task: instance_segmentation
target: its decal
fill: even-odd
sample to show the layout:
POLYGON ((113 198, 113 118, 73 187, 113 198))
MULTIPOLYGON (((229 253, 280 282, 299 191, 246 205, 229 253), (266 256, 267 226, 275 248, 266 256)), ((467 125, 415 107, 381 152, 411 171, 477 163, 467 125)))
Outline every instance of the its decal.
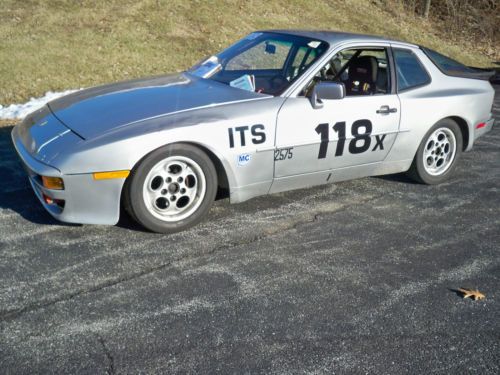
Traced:
POLYGON ((292 159, 293 157, 293 147, 289 147, 289 148, 276 149, 274 152, 274 160, 277 161, 281 161, 287 159, 292 159))
POLYGON ((251 161, 251 155, 249 154, 240 154, 242 155, 238 155, 237 159, 238 163, 239 166, 243 166, 247 164, 251 161))
MULTIPOLYGON (((361 119, 353 122, 351 128, 351 132, 354 138, 350 140, 348 147, 349 153, 354 154, 364 153, 370 149, 371 142, 372 124, 370 120, 366 119, 361 119)), ((318 159, 326 158, 329 141, 329 123, 321 123, 314 129, 320 136, 321 141, 318 153, 318 159)), ((344 151, 346 139, 346 121, 338 122, 332 127, 334 131, 338 133, 338 140, 335 152, 335 156, 342 156, 344 151)), ((376 151, 377 149, 384 150, 384 144, 383 144, 386 134, 382 135, 375 135, 376 144, 371 151, 376 151)))
POLYGON ((236 144, 238 144, 239 139, 239 145, 242 147, 246 146, 249 137, 252 144, 263 144, 266 140, 266 136, 265 129, 264 125, 260 124, 249 126, 240 126, 232 128, 228 128, 229 142, 229 147, 234 149, 235 145, 235 137, 236 139, 236 144), (239 137, 237 136, 239 132, 239 137))

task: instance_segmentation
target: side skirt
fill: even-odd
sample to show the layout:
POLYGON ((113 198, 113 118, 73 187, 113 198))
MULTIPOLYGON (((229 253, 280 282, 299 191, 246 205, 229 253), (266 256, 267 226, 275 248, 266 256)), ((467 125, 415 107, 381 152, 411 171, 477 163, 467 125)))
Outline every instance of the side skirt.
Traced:
POLYGON ((320 185, 328 183, 337 182, 359 178, 370 176, 398 173, 407 171, 411 167, 412 159, 394 162, 380 162, 324 171, 306 174, 276 178, 273 182, 269 192, 270 194, 320 185))

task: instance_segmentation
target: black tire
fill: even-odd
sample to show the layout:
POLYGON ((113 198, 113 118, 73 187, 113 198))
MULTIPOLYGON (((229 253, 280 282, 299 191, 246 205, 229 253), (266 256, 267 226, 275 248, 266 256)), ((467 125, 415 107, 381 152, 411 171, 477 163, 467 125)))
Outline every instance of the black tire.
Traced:
MULTIPOLYGON (((167 234, 182 231, 200 222, 209 211, 214 201, 217 190, 217 175, 216 170, 210 158, 200 149, 191 145, 179 143, 165 146, 152 152, 142 159, 134 169, 126 182, 124 202, 125 208, 136 221, 150 231, 167 234), (186 171, 197 171, 197 173, 189 173, 184 183, 175 181, 167 182, 167 179, 156 176, 146 184, 146 179, 152 179, 162 162, 168 161, 173 165, 178 159, 178 167, 184 164, 193 168, 186 171), (177 209, 186 210, 187 217, 180 217, 177 221, 174 216, 164 216, 167 212, 161 212, 166 206, 175 205, 177 209), (181 195, 188 190, 195 191, 201 186, 204 177, 204 195, 196 193, 194 198, 187 198, 187 195, 181 195), (189 202, 181 208, 177 206, 182 200, 189 202), (187 186, 188 177, 192 183, 197 189, 187 186), (157 184, 152 180, 159 180, 162 186, 156 189, 157 184), (143 190, 150 186, 154 184, 155 190, 143 190), (148 194, 155 195, 150 200, 148 194), (162 204, 156 204, 161 200, 162 204)), ((175 176, 168 171, 167 176, 175 176)))
MULTIPOLYGON (((425 135, 418 149, 408 173, 409 177, 420 183, 431 185, 439 184, 450 178, 456 167, 456 164, 463 150, 463 137, 460 129, 456 122, 450 119, 443 119, 434 125, 425 135), (429 147, 432 141, 432 136, 439 130, 440 132, 443 128, 443 133, 451 132, 454 136, 456 145, 454 154, 445 162, 446 169, 441 172, 429 173, 430 166, 424 165, 424 153, 426 149, 431 150, 437 153, 437 151, 429 147)), ((427 155, 432 159, 437 154, 427 155)))

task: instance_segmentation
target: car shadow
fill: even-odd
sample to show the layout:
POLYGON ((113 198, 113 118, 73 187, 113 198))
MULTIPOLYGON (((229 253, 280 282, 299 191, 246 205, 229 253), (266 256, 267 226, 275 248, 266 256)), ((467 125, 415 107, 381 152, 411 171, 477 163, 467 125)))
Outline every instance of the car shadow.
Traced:
POLYGON ((135 231, 147 233, 153 233, 142 226, 135 221, 128 212, 124 209, 122 204, 122 206, 120 209, 120 217, 118 222, 115 226, 124 229, 135 231))
POLYGON ((11 133, 13 126, 2 126, 0 130, 0 209, 15 212, 25 219, 36 224, 49 225, 75 226, 71 224, 62 223, 56 220, 44 209, 34 193, 29 182, 27 175, 15 150, 11 138, 11 133))
POLYGON ((419 184, 419 183, 410 178, 406 173, 397 173, 399 174, 395 174, 376 176, 372 176, 372 178, 381 179, 386 181, 402 183, 409 184, 419 184))

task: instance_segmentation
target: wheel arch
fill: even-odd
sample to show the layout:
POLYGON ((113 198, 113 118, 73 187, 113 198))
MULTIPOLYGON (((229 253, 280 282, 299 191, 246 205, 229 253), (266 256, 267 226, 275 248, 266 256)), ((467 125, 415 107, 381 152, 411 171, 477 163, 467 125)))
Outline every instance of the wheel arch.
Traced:
MULTIPOLYGON (((449 116, 440 119, 432 124, 430 127, 425 130, 424 137, 430 129, 438 123, 444 120, 451 120, 457 124, 461 132, 463 144, 462 147, 462 152, 470 149, 469 145, 470 135, 470 131, 468 123, 465 119, 459 116, 449 116)), ((413 152, 413 156, 412 159, 414 159, 418 151, 418 148, 420 144, 419 142, 413 152)), ((420 141, 421 142, 423 141, 423 137, 420 141)))
POLYGON ((227 172, 221 159, 214 151, 204 145, 194 142, 175 142, 178 143, 182 143, 191 145, 200 149, 207 154, 207 155, 211 160, 216 170, 217 174, 218 191, 217 192, 216 199, 228 198, 230 194, 230 185, 227 172))
POLYGON ((124 182, 120 194, 120 201, 122 206, 127 204, 125 197, 126 196, 125 191, 128 187, 133 176, 133 172, 144 159, 153 152, 163 147, 176 144, 186 144, 197 148, 204 152, 210 159, 214 165, 217 173, 217 181, 218 187, 216 199, 228 198, 230 194, 231 183, 228 174, 221 157, 214 151, 205 145, 190 141, 175 141, 177 142, 168 143, 151 150, 138 159, 132 167, 131 172, 124 182))
POLYGON ((445 118, 452 120, 457 123, 461 131, 463 144, 462 151, 465 151, 469 149, 470 133, 469 125, 468 124, 466 120, 461 117, 457 116, 452 116, 445 118))
MULTIPOLYGON (((456 116, 449 116, 440 119, 429 128, 422 139, 417 149, 410 167, 407 173, 412 179, 420 183, 431 185, 438 184, 446 180, 453 171, 460 154, 467 149, 467 145, 469 133, 468 123, 463 118, 456 116), (435 147, 428 143, 431 135, 442 128, 448 128, 454 135, 456 131, 457 126, 462 140, 462 148, 456 148, 454 157, 446 168, 442 172, 436 173, 430 173, 424 165, 428 160, 426 156, 426 161, 422 161, 424 153, 423 149, 430 149, 426 146, 435 147), (454 124, 453 128, 449 127, 454 124)), ((441 165, 445 163, 444 161, 441 165)))

